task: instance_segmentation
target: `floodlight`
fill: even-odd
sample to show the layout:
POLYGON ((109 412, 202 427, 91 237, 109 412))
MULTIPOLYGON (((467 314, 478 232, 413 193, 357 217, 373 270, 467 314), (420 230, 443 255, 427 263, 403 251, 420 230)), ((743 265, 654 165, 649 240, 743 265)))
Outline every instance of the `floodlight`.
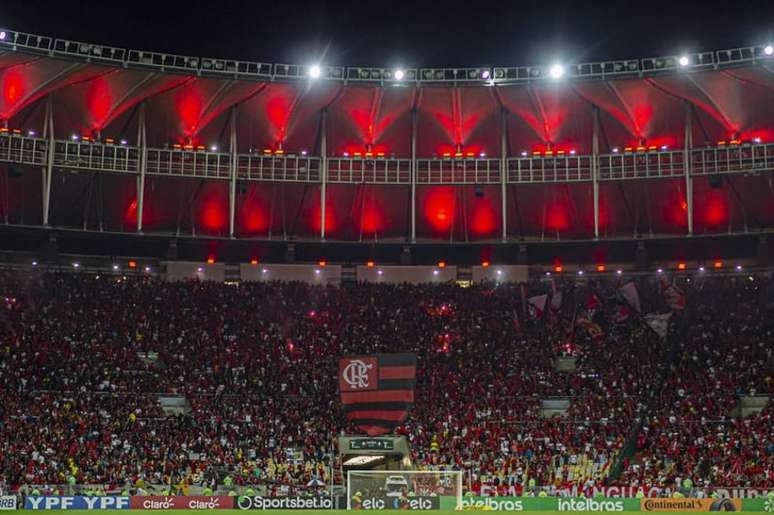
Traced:
POLYGON ((491 75, 489 70, 483 70, 481 73, 481 79, 486 80, 490 79, 490 75, 491 75))
POLYGON ((684 55, 682 56, 680 56, 678 62, 681 65, 679 66, 685 67, 689 65, 690 63, 690 61, 688 57, 684 55))
POLYGON ((319 78, 321 75, 321 70, 320 66, 315 64, 315 65, 310 66, 308 73, 310 77, 310 78, 315 79, 319 78))
POLYGON ((0 31, 0 40, 5 40, 7 36, 7 33, 4 31, 0 31))
POLYGON ((550 67, 549 72, 550 77, 554 79, 558 79, 562 78, 565 72, 565 71, 564 67, 560 64, 555 64, 550 67))
MULTIPOLYGON (((774 54, 774 46, 770 45, 766 45, 764 48, 764 53, 765 55, 770 56, 774 54)), ((0 35, 4 34, 5 33, 0 33, 0 35)), ((2 39, 1 36, 0 39, 2 39)))
POLYGON ((394 74, 395 79, 399 81, 403 80, 405 73, 402 69, 397 69, 394 74))

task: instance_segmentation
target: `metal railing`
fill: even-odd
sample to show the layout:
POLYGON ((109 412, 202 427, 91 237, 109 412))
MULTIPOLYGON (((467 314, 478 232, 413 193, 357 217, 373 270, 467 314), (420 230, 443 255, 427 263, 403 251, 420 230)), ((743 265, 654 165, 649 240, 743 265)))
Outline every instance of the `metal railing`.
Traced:
MULTIPOLYGON (((59 139, 54 141, 53 168, 139 175, 141 147, 59 139)), ((619 181, 649 179, 673 179, 686 176, 685 152, 680 150, 664 151, 612 153, 597 156, 598 181, 619 181)), ((524 157, 511 157, 506 160, 506 183, 511 184, 568 183, 589 182, 593 180, 593 155, 536 155, 524 157)), ((774 143, 691 149, 690 154, 691 176, 723 174, 753 174, 774 172, 774 143)), ((231 178, 231 155, 226 152, 207 152, 199 150, 147 148, 146 175, 227 180, 231 178)), ((318 156, 280 155, 241 153, 236 156, 236 179, 248 181, 320 183, 322 179, 322 159, 318 156)), ((497 184, 502 180, 501 160, 493 158, 422 158, 416 160, 416 185, 497 184)), ((411 160, 403 158, 379 158, 329 157, 327 182, 347 184, 408 185, 412 183, 411 160)), ((50 140, 11 132, 0 132, 0 162, 46 167, 50 140)))
MULTIPOLYGON (((256 80, 305 80, 309 78, 309 66, 305 65, 246 61, 180 55, 114 47, 65 39, 59 39, 7 29, 0 29, 0 48, 8 50, 111 65, 123 68, 136 68, 203 76, 256 80)), ((319 79, 342 82, 367 82, 383 84, 417 84, 430 83, 496 85, 552 80, 551 65, 525 66, 466 67, 405 69, 402 76, 396 73, 398 68, 321 66, 319 79)), ((564 65, 563 79, 575 79, 653 76, 664 73, 689 72, 725 68, 774 60, 767 44, 721 50, 648 58, 593 62, 564 65), (688 60, 681 64, 682 57, 688 60)))
POLYGON ((327 181, 333 183, 356 183, 379 184, 411 184, 411 160, 390 158, 385 159, 375 158, 360 159, 354 158, 327 158, 328 170, 327 181))
POLYGON ((507 164, 508 170, 507 183, 547 183, 592 181, 592 156, 569 155, 561 156, 539 156, 515 158, 509 159, 507 164))

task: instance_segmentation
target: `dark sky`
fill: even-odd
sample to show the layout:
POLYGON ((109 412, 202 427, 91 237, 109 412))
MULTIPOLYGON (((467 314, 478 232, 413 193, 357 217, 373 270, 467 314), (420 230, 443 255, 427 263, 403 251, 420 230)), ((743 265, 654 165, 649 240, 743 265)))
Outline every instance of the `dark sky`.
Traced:
POLYGON ((676 2, 574 2, 563 0, 523 1, 508 0, 356 2, 235 1, 221 0, 184 2, 115 0, 111 2, 87 0, 5 0, 0 6, 0 27, 129 48, 272 62, 306 63, 322 58, 328 64, 391 66, 455 66, 540 64, 557 60, 571 62, 665 55, 697 50, 714 50, 774 41, 774 1, 676 2))

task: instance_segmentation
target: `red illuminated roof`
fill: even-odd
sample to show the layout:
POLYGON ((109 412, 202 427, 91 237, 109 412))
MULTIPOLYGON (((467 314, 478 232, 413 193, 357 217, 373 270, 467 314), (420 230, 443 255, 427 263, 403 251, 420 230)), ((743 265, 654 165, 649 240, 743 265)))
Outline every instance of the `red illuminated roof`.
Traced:
MULTIPOLYGON (((73 169, 97 169, 124 175, 114 191, 120 199, 115 230, 131 230, 139 209, 149 230, 223 235, 233 220, 236 234, 317 237, 324 228, 329 238, 405 240, 409 226, 409 183, 415 182, 416 237, 448 241, 501 240, 503 220, 507 220, 506 238, 586 238, 595 234, 594 205, 598 205, 597 231, 600 237, 630 237, 643 234, 684 234, 689 223, 688 194, 684 171, 689 164, 697 178, 691 188, 693 233, 763 229, 774 226, 774 203, 765 176, 774 169, 774 61, 760 46, 689 55, 690 65, 682 68, 673 57, 568 65, 563 80, 551 80, 544 66, 406 70, 401 82, 390 68, 323 67, 321 80, 310 81, 304 66, 186 57, 59 40, 6 30, 0 45, 0 132, 35 138, 20 144, 11 161, 39 168, 46 163, 46 113, 50 110, 57 152, 52 166, 57 172, 73 169), (132 174, 137 173, 143 131, 149 178, 142 209, 138 206, 132 174), (123 152, 67 147, 68 141, 127 147, 123 152), (319 193, 324 132, 328 180, 324 204, 319 193), (234 205, 229 207, 231 158, 236 158, 240 185, 234 184, 234 205), (184 177, 208 179, 200 184, 172 185, 171 180, 184 177), (715 180, 717 174, 734 174, 733 179, 715 180)), ((70 199, 93 190, 71 178, 53 185, 74 190, 51 204, 53 223, 83 228, 86 209, 65 210, 70 199)), ((41 203, 37 200, 8 207, 11 214, 41 203)), ((40 178, 23 191, 39 194, 40 178)), ((38 223, 26 212, 25 223, 38 223)))

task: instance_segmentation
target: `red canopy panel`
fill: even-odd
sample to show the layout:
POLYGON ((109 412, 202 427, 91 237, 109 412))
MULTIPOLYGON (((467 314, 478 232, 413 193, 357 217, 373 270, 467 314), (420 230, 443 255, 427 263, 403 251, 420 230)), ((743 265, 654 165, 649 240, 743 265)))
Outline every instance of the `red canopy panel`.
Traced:
POLYGON ((375 154, 403 156, 410 155, 411 135, 411 110, 415 101, 416 88, 354 86, 344 89, 329 109, 328 130, 331 153, 340 156, 346 152, 351 155, 357 152, 365 153, 369 149, 375 154))
POLYGON ((499 186, 423 186, 417 188, 417 238, 453 241, 466 241, 491 240, 501 237, 501 200, 499 186))
POLYGON ((684 134, 678 129, 684 126, 685 109, 679 99, 671 95, 643 80, 622 80, 599 82, 578 82, 573 89, 611 118, 600 127, 605 138, 600 141, 600 152, 608 152, 615 147, 623 148, 643 144, 647 146, 655 145, 659 146, 666 145, 674 149, 683 145, 684 134), (618 127, 625 129, 625 133, 618 132, 618 127))
POLYGON ((282 148, 287 151, 298 153, 304 150, 313 153, 319 146, 320 114, 324 107, 329 106, 344 89, 341 85, 330 83, 319 84, 313 87, 308 83, 275 83, 267 84, 261 90, 238 106, 237 121, 237 132, 240 151, 269 148, 273 149, 282 148))
POLYGON ((329 185, 327 190, 326 221, 327 219, 326 234, 332 238, 353 241, 375 241, 403 239, 409 234, 410 207, 410 189, 405 186, 341 185, 329 185))
POLYGON ((2 68, 0 72, 0 120, 6 120, 10 119, 25 107, 48 94, 68 85, 92 78, 110 71, 111 68, 80 63, 74 63, 67 61, 37 59, 2 68))
POLYGON ((0 217, 4 222, 7 218, 9 224, 30 225, 42 225, 42 190, 41 186, 42 180, 40 168, 25 168, 23 173, 18 177, 5 172, 10 170, 10 165, 3 162, 0 166, 0 191, 4 192, 0 196, 0 217))
POLYGON ((67 86, 56 92, 56 100, 54 107, 55 130, 62 138, 71 133, 89 135, 93 132, 105 132, 110 137, 117 136, 121 128, 110 128, 111 123, 122 114, 139 104, 142 100, 162 93, 191 79, 187 77, 132 70, 123 70, 115 69, 91 79, 67 86))
POLYGON ((453 154, 458 151, 465 153, 472 152, 476 154, 483 152, 493 155, 499 154, 499 105, 490 88, 469 88, 425 87, 419 93, 417 128, 417 151, 419 156, 441 156, 446 153, 453 154))
POLYGON ((538 185, 508 186, 508 233, 510 237, 551 240, 593 237, 593 195, 590 184, 548 184, 538 185))
POLYGON ((546 85, 509 86, 498 89, 498 95, 506 109, 514 115, 515 120, 509 124, 509 144, 512 149, 523 149, 530 152, 551 149, 569 151, 573 149, 580 153, 589 152, 591 147, 590 135, 593 129, 593 117, 591 104, 566 85, 552 84, 546 85))

